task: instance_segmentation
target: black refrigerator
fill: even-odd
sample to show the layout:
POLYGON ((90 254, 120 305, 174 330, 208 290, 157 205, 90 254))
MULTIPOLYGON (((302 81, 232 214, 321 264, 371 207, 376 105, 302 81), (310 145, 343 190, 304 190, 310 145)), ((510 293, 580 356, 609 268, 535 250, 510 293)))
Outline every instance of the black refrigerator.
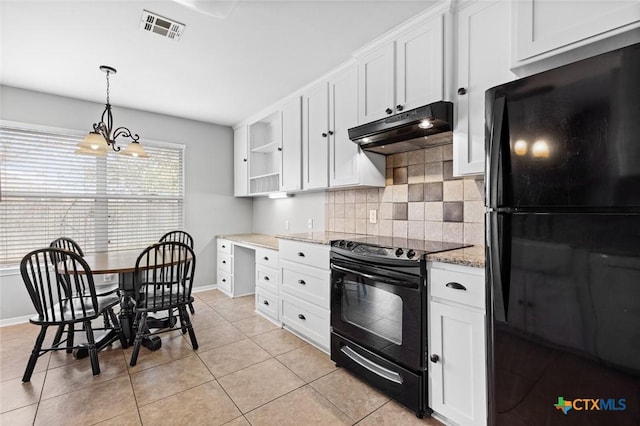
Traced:
POLYGON ((634 45, 495 87, 486 92, 486 171, 485 178, 486 224, 487 327, 489 425, 640 425, 640 44, 634 45))

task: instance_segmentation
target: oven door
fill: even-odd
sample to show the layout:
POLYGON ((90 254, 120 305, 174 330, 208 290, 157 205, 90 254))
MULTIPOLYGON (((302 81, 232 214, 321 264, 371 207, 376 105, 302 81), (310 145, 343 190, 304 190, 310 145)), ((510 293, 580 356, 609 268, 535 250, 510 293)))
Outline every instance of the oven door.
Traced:
POLYGON ((331 259, 331 321, 332 331, 358 344, 387 359, 415 371, 421 370, 423 366, 426 319, 424 309, 425 302, 424 285, 421 275, 408 274, 364 263, 331 259))

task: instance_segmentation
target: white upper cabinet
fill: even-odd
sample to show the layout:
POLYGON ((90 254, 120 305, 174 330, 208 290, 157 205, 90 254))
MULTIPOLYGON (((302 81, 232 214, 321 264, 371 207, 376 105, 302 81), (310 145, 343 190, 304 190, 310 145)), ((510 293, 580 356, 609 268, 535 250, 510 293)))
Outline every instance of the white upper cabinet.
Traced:
POLYGON ((479 1, 459 11, 457 15, 457 96, 454 103, 456 107, 454 135, 454 175, 480 174, 484 173, 484 149, 485 127, 484 123, 485 91, 494 86, 513 80, 515 76, 510 70, 510 27, 509 23, 510 7, 508 2, 498 1, 493 2, 479 1))
POLYGON ((356 66, 352 66, 334 77, 329 82, 329 102, 330 106, 329 141, 329 151, 330 186, 355 185, 359 183, 359 146, 348 138, 348 129, 358 124, 358 75, 356 66))
POLYGON ((413 109, 432 102, 443 100, 444 96, 443 88, 444 84, 443 68, 444 64, 444 15, 436 16, 401 35, 396 41, 397 68, 396 85, 396 99, 395 106, 396 112, 413 109))
POLYGON ((263 194, 279 190, 280 180, 282 141, 282 114, 280 110, 276 110, 263 118, 252 123, 248 127, 249 137, 249 194, 253 195, 258 194, 263 194))
MULTIPOLYGON (((513 67, 537 61, 560 53, 623 33, 640 26, 640 2, 636 0, 596 0, 579 2, 554 0, 520 0, 513 3, 513 14, 512 25, 514 37, 513 54, 513 67)), ((637 43, 639 37, 637 31, 635 37, 637 43)), ((616 46, 608 46, 609 51, 616 46)))
POLYGON ((359 106, 360 110, 359 115, 359 120, 361 124, 374 121, 394 112, 395 92, 395 63, 395 42, 389 42, 363 57, 358 59, 359 79, 359 106))
POLYGON ((302 189, 302 121, 302 100, 300 96, 295 96, 282 104, 282 151, 280 183, 280 191, 292 191, 302 189))
POLYGON ((385 157, 379 154, 364 152, 353 142, 348 138, 348 129, 358 124, 358 67, 354 64, 330 78, 329 83, 329 178, 331 187, 363 185, 370 186, 385 186, 385 157))
POLYGON ((328 84, 326 81, 313 86, 303 94, 303 105, 302 109, 303 115, 303 189, 320 189, 328 187, 329 180, 328 176, 329 152, 328 144, 329 120, 328 84))
POLYGON ((444 15, 436 15, 412 24, 409 28, 403 30, 394 39, 372 50, 357 56, 359 72, 359 119, 361 125, 401 111, 414 108, 443 99, 444 95, 444 15))
POLYGON ((247 126, 243 125, 234 130, 234 195, 237 197, 248 196, 248 139, 247 126))

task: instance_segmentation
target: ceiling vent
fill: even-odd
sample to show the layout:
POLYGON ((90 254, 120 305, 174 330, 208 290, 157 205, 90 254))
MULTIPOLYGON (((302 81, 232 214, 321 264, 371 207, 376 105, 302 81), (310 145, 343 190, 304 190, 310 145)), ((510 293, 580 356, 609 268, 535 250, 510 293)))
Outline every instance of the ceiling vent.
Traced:
POLYGON ((161 16, 147 10, 143 10, 139 28, 144 31, 152 32, 172 40, 177 41, 179 40, 184 30, 185 25, 170 19, 161 16))

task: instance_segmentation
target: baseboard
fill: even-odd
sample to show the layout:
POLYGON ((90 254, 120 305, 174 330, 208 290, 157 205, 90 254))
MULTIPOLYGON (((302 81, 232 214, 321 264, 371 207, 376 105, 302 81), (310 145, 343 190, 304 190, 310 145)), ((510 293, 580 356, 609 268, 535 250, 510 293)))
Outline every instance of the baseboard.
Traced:
POLYGON ((213 284, 211 285, 201 286, 193 287, 192 289, 192 293, 196 293, 211 290, 219 288, 217 284, 213 284))
POLYGON ((28 323, 29 319, 35 314, 31 314, 31 315, 24 316, 11 318, 4 319, 0 319, 0 327, 8 326, 13 325, 25 323, 28 323))

